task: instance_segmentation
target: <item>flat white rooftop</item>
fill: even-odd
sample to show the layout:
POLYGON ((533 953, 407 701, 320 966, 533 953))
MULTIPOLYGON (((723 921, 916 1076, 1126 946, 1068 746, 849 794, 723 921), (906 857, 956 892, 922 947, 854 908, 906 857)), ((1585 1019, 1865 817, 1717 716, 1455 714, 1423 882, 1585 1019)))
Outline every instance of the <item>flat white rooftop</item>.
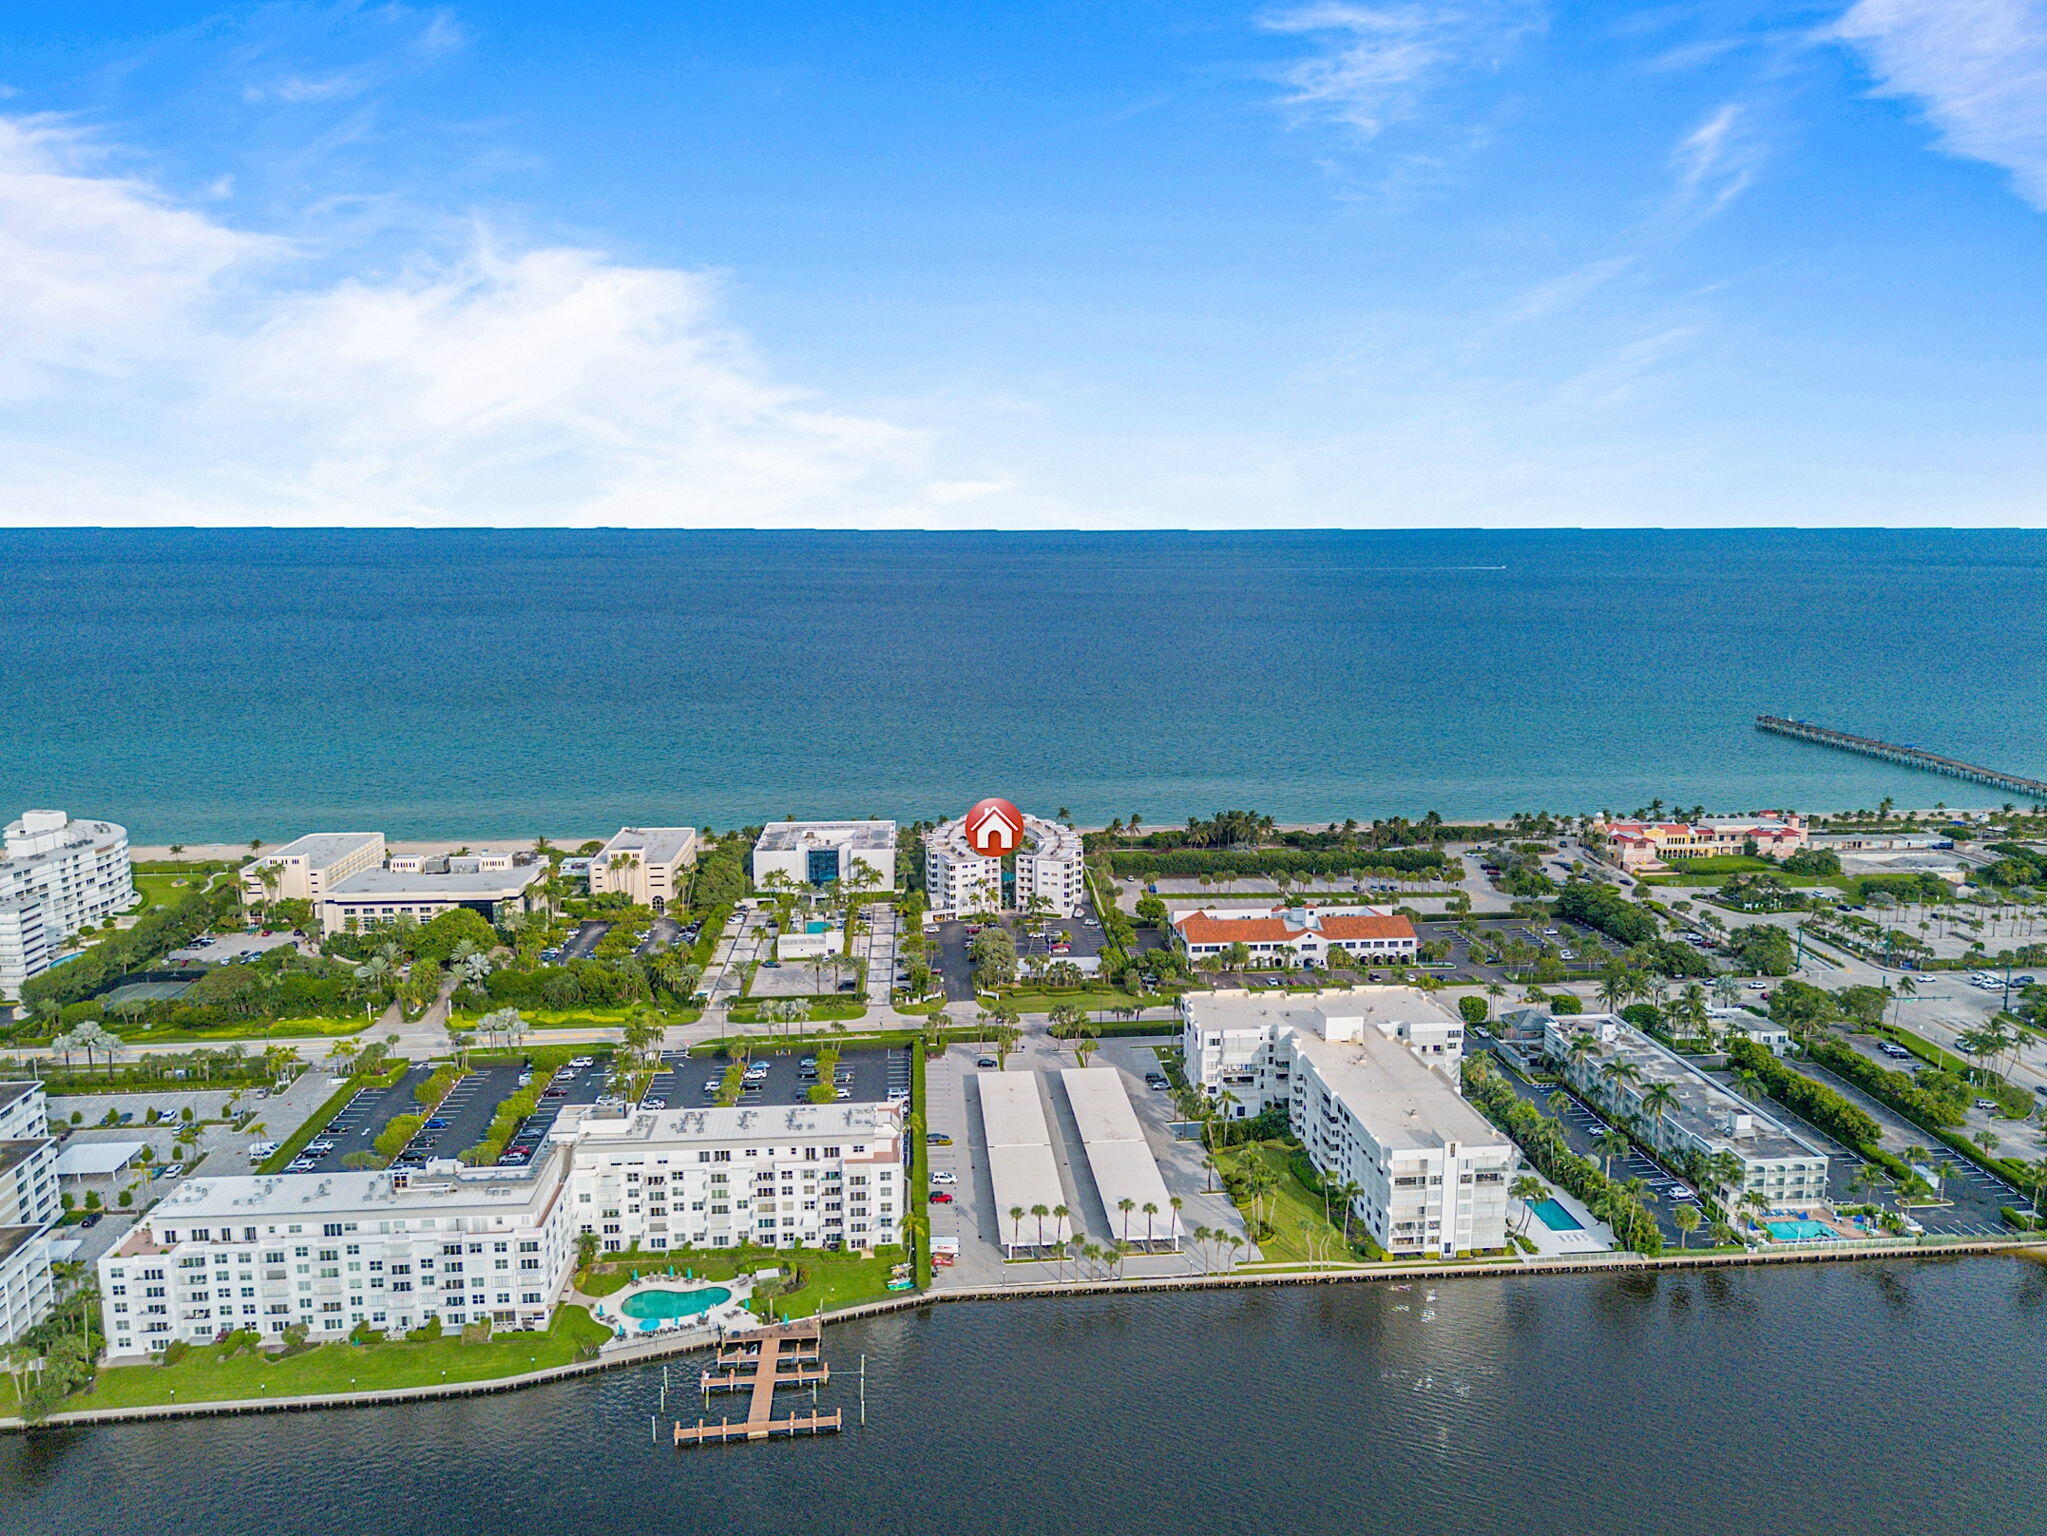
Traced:
POLYGON ((1293 1035, 1296 1054, 1308 1060, 1326 1085, 1387 1151, 1436 1151, 1452 1141, 1466 1146, 1505 1143, 1507 1138, 1471 1107, 1442 1073, 1428 1066, 1402 1042, 1368 1029, 1359 1040, 1330 1041, 1304 1028, 1293 1035))
POLYGON ((373 832, 324 832, 304 835, 282 846, 257 853, 257 863, 274 859, 300 859, 313 868, 323 868, 346 856, 372 844, 381 845, 384 835, 373 832))
POLYGON ((1099 1197, 1114 1236, 1125 1241, 1178 1238, 1177 1216, 1156 1161, 1129 1098, 1122 1074, 1113 1067, 1064 1068, 1060 1076, 1079 1131, 1099 1197))
POLYGON ((1006 1247, 1031 1247, 1064 1243, 1072 1236, 1071 1218, 1025 1216, 1020 1226, 1009 1214, 1016 1209, 1028 1213, 1041 1206, 1049 1212, 1067 1203, 1055 1158, 1036 1072, 996 1072, 970 1073, 980 1107, 993 1189, 993 1215, 1006 1247))
POLYGON ((383 868, 363 870, 329 886, 324 899, 330 901, 377 899, 505 899, 517 895, 545 873, 547 866, 538 862, 505 870, 430 872, 399 872, 383 868))
POLYGON ((894 821, 862 820, 858 821, 807 821, 769 823, 763 830, 755 846, 756 852, 786 852, 813 846, 876 851, 893 848, 897 840, 897 825, 894 821))

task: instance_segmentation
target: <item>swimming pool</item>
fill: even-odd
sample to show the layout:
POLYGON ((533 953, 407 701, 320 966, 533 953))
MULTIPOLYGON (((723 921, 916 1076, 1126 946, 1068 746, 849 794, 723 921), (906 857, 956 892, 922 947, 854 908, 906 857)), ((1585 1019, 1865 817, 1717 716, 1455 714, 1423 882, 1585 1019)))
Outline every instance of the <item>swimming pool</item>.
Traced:
POLYGON ((1583 1225, 1554 1197, 1531 1203, 1529 1208, 1549 1230, 1558 1232, 1583 1231, 1583 1225))
POLYGON ((1792 1242, 1834 1238, 1837 1234, 1826 1223, 1809 1219, 1780 1219, 1763 1222, 1764 1227, 1776 1241, 1792 1242))
POLYGON ((678 1291, 659 1289, 636 1292, 621 1303, 619 1310, 627 1317, 642 1321, 666 1321, 695 1316, 731 1299, 732 1292, 722 1287, 710 1287, 688 1291, 678 1291))

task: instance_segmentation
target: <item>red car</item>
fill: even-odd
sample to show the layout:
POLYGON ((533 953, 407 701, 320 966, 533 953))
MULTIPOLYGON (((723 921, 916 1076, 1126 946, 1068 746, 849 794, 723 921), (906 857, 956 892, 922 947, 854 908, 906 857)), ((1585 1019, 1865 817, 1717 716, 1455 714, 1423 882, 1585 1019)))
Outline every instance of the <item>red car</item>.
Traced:
POLYGON ((929 1195, 929 1203, 936 1204, 952 1203, 955 1197, 945 1190, 932 1190, 929 1195))

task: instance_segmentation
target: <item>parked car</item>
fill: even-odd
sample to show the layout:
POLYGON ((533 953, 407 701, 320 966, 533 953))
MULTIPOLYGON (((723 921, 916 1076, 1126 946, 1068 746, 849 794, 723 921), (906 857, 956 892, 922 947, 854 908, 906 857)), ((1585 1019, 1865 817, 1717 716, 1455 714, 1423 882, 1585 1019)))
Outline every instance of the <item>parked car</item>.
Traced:
POLYGON ((949 1170, 936 1170, 930 1176, 930 1182, 935 1185, 952 1185, 957 1183, 957 1177, 955 1173, 949 1170))
POLYGON ((927 1145, 936 1146, 948 1146, 953 1144, 953 1138, 948 1134, 937 1132, 927 1132, 925 1139, 927 1145))
POLYGON ((1000 1065, 995 1058, 983 1056, 977 1059, 976 1066, 981 1069, 995 1069, 1000 1065))
POLYGON ((944 1204, 953 1203, 955 1197, 945 1190, 939 1189, 931 1191, 928 1198, 930 1204, 944 1204))

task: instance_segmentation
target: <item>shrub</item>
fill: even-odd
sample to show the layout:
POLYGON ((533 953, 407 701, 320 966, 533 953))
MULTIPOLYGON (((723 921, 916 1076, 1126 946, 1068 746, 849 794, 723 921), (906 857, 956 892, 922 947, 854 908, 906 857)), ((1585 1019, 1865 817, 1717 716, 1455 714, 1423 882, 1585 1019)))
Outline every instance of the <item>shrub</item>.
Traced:
POLYGON ((1466 1024, 1475 1025, 1484 1022, 1489 1014, 1489 1005, 1485 996, 1473 994, 1460 998, 1458 1002, 1458 1012, 1466 1024))
POLYGON ((1555 905, 1556 915, 1591 927, 1628 946, 1648 943, 1658 936, 1656 919, 1641 907, 1626 900, 1614 886, 1572 880, 1558 895, 1555 905))
POLYGON ((1550 997, 1547 1005, 1554 1014, 1563 1016, 1576 1015, 1583 1013, 1583 1000, 1574 994, 1560 991, 1550 997))
POLYGON ((184 1358, 190 1351, 190 1343, 182 1339, 174 1339, 168 1342, 160 1354, 160 1363, 166 1366, 174 1365, 184 1358))
POLYGON ((1842 1042, 1818 1038, 1807 1045, 1808 1056, 1892 1108, 1931 1130, 1951 1130, 1965 1123, 1966 1116, 1962 1108, 1949 1099, 1923 1089, 1908 1074, 1881 1067, 1842 1042))
POLYGON ((1730 1038, 1725 1049, 1730 1066, 1755 1072, 1771 1096, 1822 1130, 1860 1149, 1875 1145, 1881 1132, 1875 1119, 1836 1090, 1790 1068, 1768 1050, 1745 1038, 1730 1038))

